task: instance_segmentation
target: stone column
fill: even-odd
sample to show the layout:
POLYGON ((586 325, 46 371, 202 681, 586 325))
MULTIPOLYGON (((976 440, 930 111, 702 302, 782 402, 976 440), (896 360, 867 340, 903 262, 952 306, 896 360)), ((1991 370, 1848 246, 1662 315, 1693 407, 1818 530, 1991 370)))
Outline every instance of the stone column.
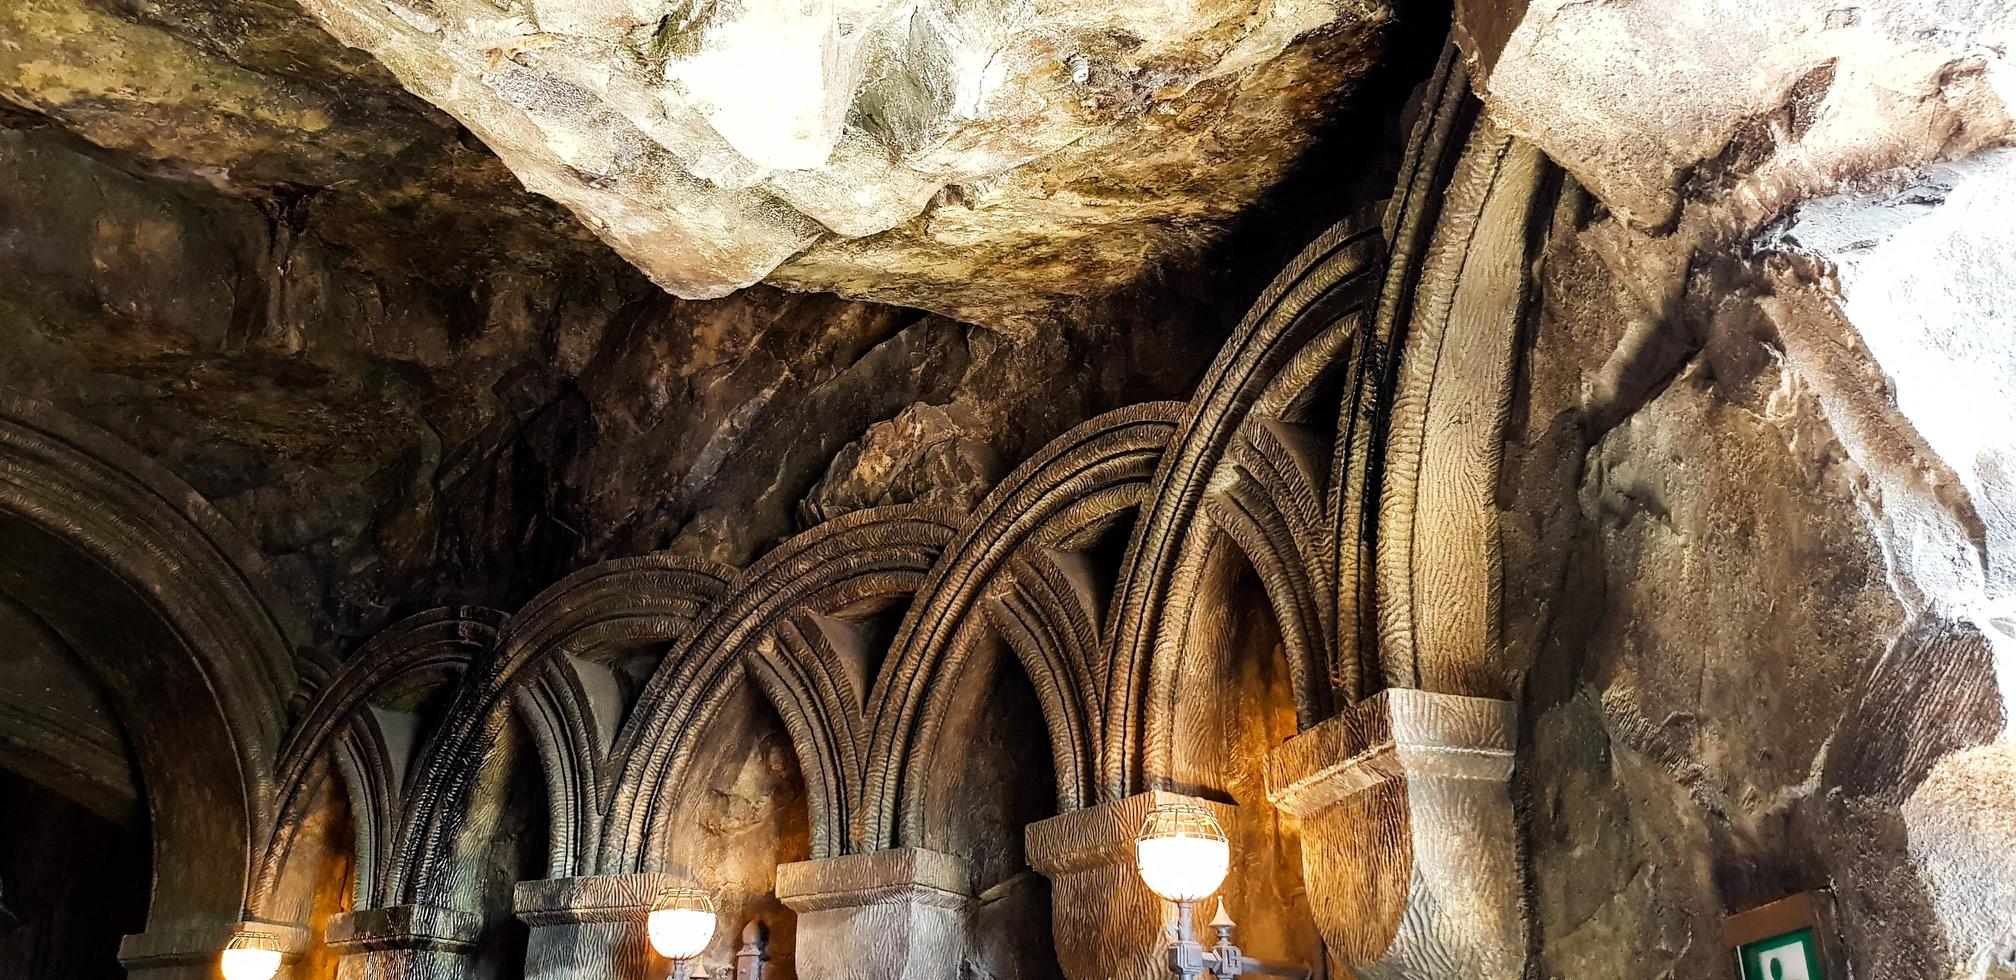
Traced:
POLYGON ((324 936, 328 945, 340 954, 337 980, 460 980, 471 975, 473 956, 483 925, 480 915, 462 910, 426 905, 406 905, 360 910, 331 917, 324 936))
POLYGON ((957 857, 923 849, 903 848, 788 864, 778 867, 775 891, 782 903, 799 913, 795 945, 797 973, 803 980, 945 980, 959 976, 965 949, 964 929, 973 903, 968 870, 957 857))
POLYGON ((518 917, 530 926, 524 980, 643 980, 664 975, 664 961, 649 950, 645 919, 659 890, 686 882, 670 873, 608 875, 526 881, 515 886, 515 905, 518 917))
MULTIPOLYGON (((118 957, 130 980, 214 980, 218 977, 221 954, 233 935, 240 930, 256 930, 276 936, 286 957, 283 963, 291 962, 309 946, 309 932, 300 926, 254 921, 239 921, 209 927, 157 930, 123 937, 118 957)), ((284 964, 279 977, 288 977, 288 969, 284 964)))
POLYGON ((1136 871, 1134 841, 1150 809, 1161 803, 1187 803, 1210 809, 1229 830, 1233 830, 1236 807, 1165 791, 1153 791, 1029 824, 1024 836, 1029 864, 1052 881, 1052 930, 1060 964, 1070 980, 1161 980, 1168 976, 1165 954, 1172 908, 1143 885, 1136 871))
POLYGON ((1516 706, 1509 702, 1390 688, 1303 732, 1271 752, 1265 762, 1270 801, 1301 820, 1304 876, 1317 924, 1332 955, 1369 976, 1460 976, 1480 980, 1516 980, 1523 971, 1526 943, 1516 825, 1508 787, 1515 745, 1516 706))

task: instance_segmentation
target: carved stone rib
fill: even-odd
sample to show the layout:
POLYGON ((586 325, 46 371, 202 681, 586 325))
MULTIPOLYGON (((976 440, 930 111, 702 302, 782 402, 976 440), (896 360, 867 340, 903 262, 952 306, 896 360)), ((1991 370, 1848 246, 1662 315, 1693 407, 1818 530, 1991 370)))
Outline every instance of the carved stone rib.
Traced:
POLYGON ((1134 497, 1130 488, 1145 482, 1174 432, 1175 404, 1157 403, 1123 409, 1089 420, 1051 442, 988 494, 937 567, 904 621, 872 697, 868 787, 863 810, 863 847, 874 848, 924 841, 921 780, 929 777, 917 760, 928 759, 938 740, 934 720, 943 713, 929 701, 948 696, 967 654, 989 584, 1021 546, 1045 536, 1068 536, 1071 530, 1056 523, 1104 521, 1134 497), (1092 510, 1078 505, 1096 500, 1102 509, 1092 510))

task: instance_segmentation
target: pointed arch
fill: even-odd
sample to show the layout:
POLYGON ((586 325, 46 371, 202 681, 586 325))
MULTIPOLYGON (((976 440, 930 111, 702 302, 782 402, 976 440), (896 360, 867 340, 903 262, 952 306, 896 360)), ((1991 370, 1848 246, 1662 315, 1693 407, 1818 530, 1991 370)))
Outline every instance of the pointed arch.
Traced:
MULTIPOLYGON (((1171 609, 1192 602, 1195 591, 1182 582, 1200 573, 1208 537, 1207 500, 1226 486, 1228 456, 1256 411, 1281 417, 1293 406, 1306 408, 1320 387, 1316 382, 1354 359, 1354 352, 1375 343, 1369 332, 1382 251, 1379 227, 1362 218, 1333 227, 1303 251, 1265 291, 1208 371, 1183 416, 1180 429, 1155 476, 1151 505, 1137 529, 1117 598, 1109 635, 1115 670, 1106 700, 1100 771, 1101 799, 1116 800, 1155 781, 1156 771, 1166 771, 1168 733, 1162 701, 1154 695, 1157 647, 1179 642, 1188 611, 1172 618, 1171 609)), ((1327 703, 1329 694, 1310 683, 1299 695, 1314 703, 1327 703)), ((1174 671, 1166 665, 1158 670, 1166 680, 1174 671)))
MULTIPOLYGON (((863 848, 875 849, 922 837, 922 793, 905 791, 929 777, 918 768, 929 761, 943 707, 932 704, 953 686, 940 681, 959 671, 977 630, 988 624, 980 606, 996 576, 1026 543, 1055 539, 1139 505, 1147 480, 1175 431, 1176 403, 1152 403, 1119 410, 1091 419, 1052 441, 985 497, 906 617, 874 689, 863 848)), ((1073 709, 1053 703, 1045 714, 1062 719, 1073 709)), ((1074 745, 1064 731, 1052 730, 1053 744, 1074 745)), ((1060 766, 1060 779, 1082 767, 1076 760, 1060 766)), ((1049 696, 1062 697, 1065 691, 1053 686, 1049 696)))
MULTIPOLYGON (((860 510, 820 525, 783 543, 737 578, 721 601, 658 668, 619 737, 616 755, 624 766, 613 793, 600 868, 607 873, 641 870, 649 855, 659 852, 668 814, 678 806, 683 775, 694 753, 698 737, 744 675, 746 661, 788 618, 807 612, 829 613, 858 604, 894 601, 915 595, 959 527, 956 515, 943 509, 916 504, 860 510)), ((813 746, 798 746, 801 757, 818 754, 813 746)))
POLYGON ((599 563, 572 574, 539 594, 505 624, 493 656, 485 659, 462 687, 439 736, 427 743, 388 869, 390 892, 402 902, 451 904, 453 834, 512 701, 528 683, 538 690, 524 697, 523 715, 540 750, 548 784, 549 811, 562 818, 553 826, 553 858, 577 868, 599 847, 602 755, 578 756, 603 741, 589 734, 615 725, 593 698, 578 697, 576 680, 541 672, 562 657, 590 658, 616 651, 673 644, 720 598, 731 571, 725 566, 660 553, 599 563), (595 793, 585 815, 577 794, 595 793))
POLYGON ((356 830, 356 900, 361 908, 375 905, 383 868, 378 858, 390 845, 399 825, 404 758, 391 750, 378 719, 368 708, 373 696, 422 675, 439 674, 444 684, 460 683, 473 663, 493 648, 506 616, 488 608, 466 606, 431 609, 400 621, 373 636, 347 661, 310 702, 307 712, 288 737, 279 766, 277 815, 264 849, 254 901, 247 907, 283 921, 294 921, 294 909, 285 906, 298 898, 281 894, 280 883, 315 792, 331 763, 344 782, 356 830))

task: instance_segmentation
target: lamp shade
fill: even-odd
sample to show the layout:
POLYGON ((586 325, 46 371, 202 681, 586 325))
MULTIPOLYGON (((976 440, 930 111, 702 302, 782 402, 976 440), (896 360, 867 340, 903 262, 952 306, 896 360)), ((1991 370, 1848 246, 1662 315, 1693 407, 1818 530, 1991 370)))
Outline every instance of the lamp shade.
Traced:
POLYGON ((1165 803, 1152 808, 1136 839, 1137 869, 1146 886, 1160 897, 1173 902, 1196 902, 1212 895, 1222 884, 1229 868, 1229 841, 1221 825, 1209 811, 1191 804, 1165 803))
POLYGON ((232 936, 221 955, 220 966, 225 980, 271 980, 278 972, 282 963, 282 952, 277 938, 269 934, 241 930, 232 936))
POLYGON ((716 910, 711 898, 706 892, 690 888, 668 888, 659 893, 647 918, 647 934, 653 949, 666 959, 677 960, 691 959, 700 955, 712 940, 717 924, 716 910))

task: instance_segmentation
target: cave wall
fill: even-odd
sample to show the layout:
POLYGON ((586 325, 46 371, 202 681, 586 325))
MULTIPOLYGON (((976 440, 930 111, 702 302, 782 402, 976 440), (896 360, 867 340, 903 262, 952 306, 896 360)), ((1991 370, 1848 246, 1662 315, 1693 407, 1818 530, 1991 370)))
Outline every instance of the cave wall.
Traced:
POLYGON ((1806 889, 1832 888, 1840 900, 1840 928, 1858 976, 1948 976, 1955 968, 1934 917, 1928 883, 1914 870, 1904 806, 1946 753, 1991 742, 2003 727, 1988 642, 1975 627, 1913 609, 1898 597, 1858 496, 1859 475, 1811 394, 1778 352, 1776 334, 1751 297, 1720 296, 1706 312, 1706 341, 1655 377, 1626 376, 1616 402, 1591 400, 1631 321, 1628 297, 1589 247, 1582 229, 1557 240, 1544 275, 1545 296, 1527 351, 1530 388, 1515 430, 1506 485, 1508 656, 1527 673, 1524 773, 1542 969, 1557 977, 1660 973, 1711 976, 1727 962, 1720 918, 1806 889))
POLYGON ((741 564, 797 529, 866 506, 914 500, 968 507, 1012 465, 1065 427, 1108 407, 1179 392, 1203 362, 1224 312, 1181 291, 1145 307, 1126 296, 1111 304, 1135 329, 1068 324, 1009 335, 906 309, 758 288, 715 302, 686 302, 664 295, 600 248, 558 240, 541 249, 431 263, 383 246, 386 239, 483 237, 475 221, 415 230, 408 215, 357 212, 338 195, 284 201, 231 194, 183 176, 153 172, 47 124, 10 117, 0 132, 0 385, 103 427, 163 463, 249 533, 305 621, 294 626, 327 667, 396 617, 445 600, 509 605, 597 557, 664 549, 741 564))
POLYGON ((0 768, 0 972, 11 977, 63 977, 81 980, 108 980, 125 976, 116 955, 120 935, 137 930, 145 920, 148 879, 147 841, 143 827, 119 824, 23 777, 0 768))

